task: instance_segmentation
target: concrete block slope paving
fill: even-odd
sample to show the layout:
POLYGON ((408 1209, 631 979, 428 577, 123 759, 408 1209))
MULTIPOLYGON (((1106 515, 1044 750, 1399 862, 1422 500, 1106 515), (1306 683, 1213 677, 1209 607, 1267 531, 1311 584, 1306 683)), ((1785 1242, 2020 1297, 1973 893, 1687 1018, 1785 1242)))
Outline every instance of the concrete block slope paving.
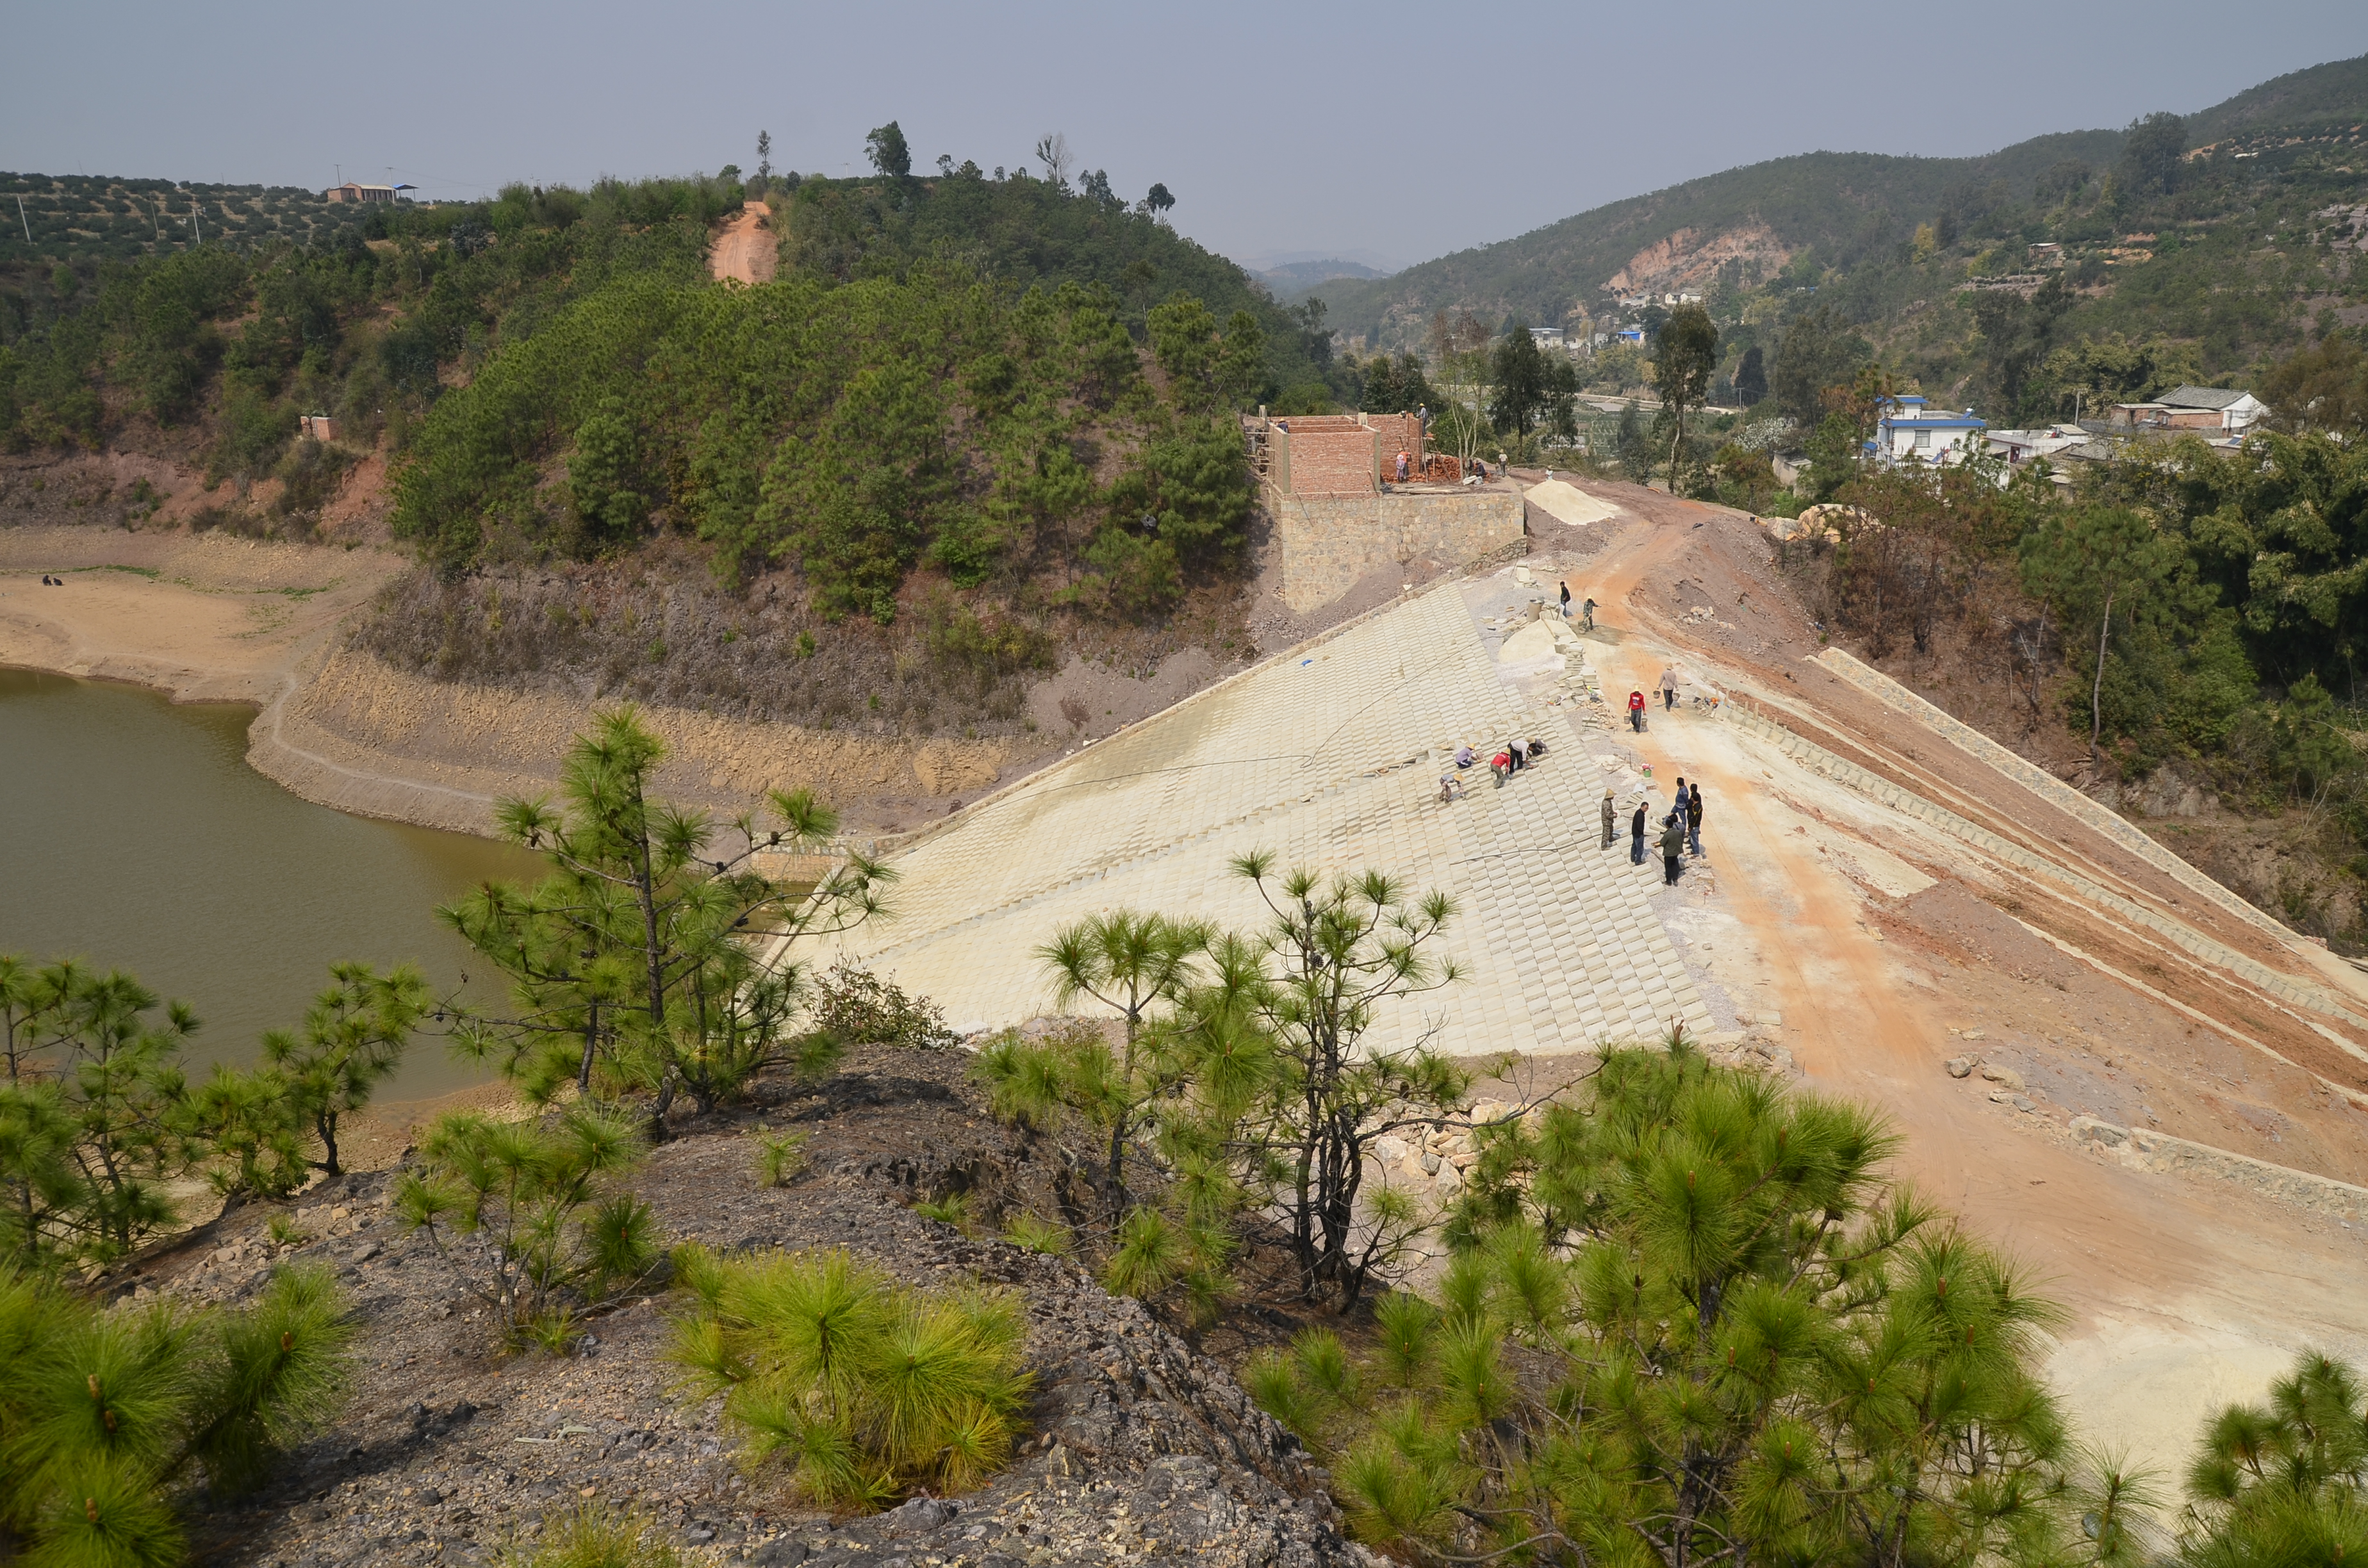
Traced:
POLYGON ((1699 1025, 1709 1017, 1647 900, 1659 880, 1596 847, 1595 804, 1602 774, 1582 747, 1568 743, 1498 790, 1475 768, 1465 799, 1441 806, 1436 786, 1455 744, 1552 729, 1498 678, 1460 597, 1449 585, 1125 732, 1021 785, 896 858, 895 918, 844 938, 839 952, 936 999, 961 1028, 1000 1028, 1051 1010, 1053 997, 1035 951, 1063 925, 1121 907, 1193 916, 1246 930, 1268 918, 1256 889, 1228 872, 1235 856, 1266 848, 1283 865, 1388 872, 1413 892, 1441 888, 1459 908, 1440 950, 1466 971, 1463 983, 1409 1001, 1378 1020, 1373 1042, 1386 1048, 1427 1036, 1449 1051, 1556 1052, 1660 1035, 1673 1017, 1699 1025))

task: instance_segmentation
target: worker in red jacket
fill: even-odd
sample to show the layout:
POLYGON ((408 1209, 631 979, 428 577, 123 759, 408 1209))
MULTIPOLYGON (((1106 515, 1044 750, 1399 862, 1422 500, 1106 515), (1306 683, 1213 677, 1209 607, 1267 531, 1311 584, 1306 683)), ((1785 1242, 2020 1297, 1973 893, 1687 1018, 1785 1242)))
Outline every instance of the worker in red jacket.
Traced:
POLYGON ((1645 730, 1647 701, 1642 690, 1632 690, 1627 704, 1633 730, 1640 733, 1645 730))

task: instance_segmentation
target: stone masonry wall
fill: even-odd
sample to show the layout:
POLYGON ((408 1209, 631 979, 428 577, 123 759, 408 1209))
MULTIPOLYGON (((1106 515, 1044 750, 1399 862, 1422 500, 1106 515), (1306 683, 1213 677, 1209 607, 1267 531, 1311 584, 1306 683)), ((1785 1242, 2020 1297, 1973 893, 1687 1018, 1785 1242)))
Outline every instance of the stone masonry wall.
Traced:
POLYGON ((1478 489, 1444 493, 1400 493, 1355 498, 1332 499, 1287 494, 1269 487, 1263 495, 1281 553, 1281 597, 1295 613, 1305 613, 1341 596, 1368 572, 1395 563, 1427 561, 1445 569, 1459 566, 1520 540, 1525 534, 1523 496, 1514 490, 1478 489))

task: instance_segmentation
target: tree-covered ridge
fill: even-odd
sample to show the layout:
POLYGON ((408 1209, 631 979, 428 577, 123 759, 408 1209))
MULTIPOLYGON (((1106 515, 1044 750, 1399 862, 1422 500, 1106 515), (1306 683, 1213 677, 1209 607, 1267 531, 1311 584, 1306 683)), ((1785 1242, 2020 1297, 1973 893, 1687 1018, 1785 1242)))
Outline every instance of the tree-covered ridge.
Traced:
POLYGON ((447 567, 547 550, 579 555, 627 546, 661 521, 711 542, 721 574, 786 563, 803 573, 825 612, 893 619, 905 575, 927 560, 960 588, 1045 576, 1129 610, 1158 608, 1176 597, 1183 572, 1221 564, 1240 542, 1250 499, 1237 436, 1179 395, 1174 406, 1155 399, 1108 293, 1073 284, 1018 295, 951 264, 926 264, 906 274, 834 286, 807 276, 747 290, 625 278, 565 309, 436 405, 397 482, 395 528, 447 567))
POLYGON ((158 259, 60 269, 11 298, 0 325, 0 443, 15 449, 102 443, 149 426, 197 425, 207 436, 213 477, 286 479, 274 505, 298 530, 359 451, 387 434, 396 457, 394 528, 448 574, 491 562, 616 554, 666 528, 706 542, 725 582, 776 565, 803 573, 821 613, 892 619, 906 575, 926 562, 958 588, 1026 588, 1037 604, 1137 616, 1172 604, 1189 578, 1227 563, 1248 517, 1249 488, 1238 442, 1219 410, 1275 393, 1276 371, 1311 377, 1308 335, 1243 278, 1144 212, 1128 212, 1093 175, 1077 192, 1049 180, 949 178, 961 198, 939 208, 919 182, 807 187, 788 224, 837 223, 836 247, 755 290, 713 284, 703 263, 714 222, 739 210, 748 188, 734 178, 605 182, 588 191, 513 186, 486 204, 376 210, 330 247, 279 244, 244 255, 215 244, 158 259), (965 224, 991 209, 993 244, 956 251, 929 225, 965 224), (293 441, 298 414, 339 415, 335 445, 293 441))
POLYGON ((1020 288, 1074 283, 1109 290, 1117 316, 1137 337, 1145 333, 1151 310, 1180 295, 1197 298, 1220 318, 1247 310, 1265 335, 1264 375, 1246 392, 1252 401, 1297 407, 1349 398, 1354 389, 1334 365, 1321 314, 1284 310, 1242 267, 1177 233, 1149 198, 1131 209, 1099 173, 1087 173, 1076 185, 997 170, 992 179, 971 163, 954 168, 947 159, 938 176, 803 181, 776 202, 784 205, 782 256, 785 265, 838 281, 903 271, 923 257, 951 257, 1020 288))
POLYGON ((1730 360, 1758 343, 1772 349, 1775 326, 1813 302, 1914 350, 1924 383, 1998 399, 1996 378, 1965 379, 1981 358, 1980 285, 2061 266, 2072 286, 2055 340, 2169 336, 2193 345, 2192 374, 2227 375, 2292 344, 2294 323, 2345 285, 2344 258, 2328 256, 2326 210, 2362 199, 2360 145, 2368 117, 2368 62, 2351 60, 2282 77, 2193 118, 2149 115, 2123 131, 2044 135, 1977 159, 1922 159, 1825 152, 1739 168, 1595 210, 1513 240, 1451 256, 1378 282, 1330 282, 1317 291, 1342 329, 1388 347, 1419 340, 1435 311, 1466 308, 1491 324, 1512 317, 1546 324, 1617 309, 1606 283, 1656 245, 1679 261, 1715 241, 1752 239, 1744 256, 1691 269, 1681 286, 1704 292, 1732 335, 1730 360))
POLYGON ((63 267, 0 291, 0 448, 97 447, 145 426, 202 426, 217 435, 212 465, 218 474, 260 475, 283 457, 301 411, 339 415, 347 447, 366 447, 390 424, 398 437, 458 375, 575 297, 622 273, 695 280, 702 277, 707 220, 727 199, 697 182, 658 182, 539 195, 516 186, 498 201, 461 208, 374 210, 325 245, 279 242, 244 252, 215 243, 150 259, 63 267))
POLYGON ((2226 137, 2278 127, 2305 128, 2340 120, 2355 131, 2368 103, 2368 55, 2305 68, 2248 89, 2188 119, 2191 146, 2208 146, 2226 137))
POLYGON ((1828 257, 1847 255, 1878 215, 1932 210, 1952 187, 1979 176, 2032 178, 2037 165, 2070 157, 2106 162, 2118 151, 2119 133, 2098 131, 2037 139, 1983 159, 1941 159, 1822 151, 1733 169, 1588 210, 1513 239, 1452 254, 1380 280, 1331 280, 1315 289, 1341 331, 1393 343, 1417 341, 1432 311, 1463 306, 1495 321, 1508 314, 1539 324, 1559 324, 1577 305, 1599 312, 1609 302, 1602 287, 1643 249, 1690 231, 1704 239, 1748 222, 1762 223, 1792 253, 1814 247, 1828 257))

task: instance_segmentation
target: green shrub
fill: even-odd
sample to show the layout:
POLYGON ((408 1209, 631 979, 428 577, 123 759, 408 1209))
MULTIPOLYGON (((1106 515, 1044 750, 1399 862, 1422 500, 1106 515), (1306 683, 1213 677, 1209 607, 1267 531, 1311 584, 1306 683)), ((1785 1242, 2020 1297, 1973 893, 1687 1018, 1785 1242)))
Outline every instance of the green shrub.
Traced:
POLYGON ((1869 1113, 1711 1064, 1679 1038, 1666 1051, 1611 1051, 1593 1080, 1593 1099, 1489 1128, 1448 1233, 1452 1256, 1432 1303, 1392 1296, 1377 1310, 1378 1351, 1360 1366, 1326 1334, 1257 1362, 1247 1381, 1262 1405, 1311 1442, 1339 1452, 1333 1472, 1353 1528, 1371 1543, 1423 1554, 1486 1552, 1544 1534, 1584 1544, 1594 1561, 1681 1561, 1724 1550, 1747 1562, 1871 1562, 1904 1540, 1925 1562, 2123 1561, 2080 1525, 2123 1480, 2089 1478, 2035 1369, 2044 1330, 2059 1317, 2007 1264, 1878 1174, 1897 1142, 1869 1113))
POLYGON ((13 1534, 31 1562, 108 1568, 164 1568, 184 1558, 178 1508, 203 1486, 216 1498, 236 1498, 267 1480, 280 1454, 328 1421, 347 1386, 353 1326, 327 1269, 279 1269, 253 1305, 228 1312, 162 1302, 106 1308, 0 1266, 0 1542, 13 1534))
POLYGON ((757 1170, 760 1185, 769 1187, 780 1187, 805 1168, 807 1135, 801 1133, 775 1134, 760 1131, 756 1135, 757 1147, 757 1170))
POLYGON ((1066 1256, 1073 1251, 1074 1240, 1065 1226, 1024 1210, 1009 1221, 1001 1238, 1008 1243, 1045 1256, 1066 1256))
POLYGON ((723 1259, 692 1246, 677 1253, 677 1278, 697 1298, 694 1311, 679 1322, 673 1353, 693 1393, 723 1395, 725 1418, 743 1434, 751 1460, 786 1460, 797 1483, 821 1504, 874 1509, 920 1487, 941 1493, 972 1489, 1008 1460, 1031 1380, 1019 1365, 1025 1325, 1019 1302, 1005 1293, 907 1289, 840 1252, 723 1259))
POLYGON ((421 1230, 512 1338, 564 1349, 575 1310, 646 1278, 661 1260, 655 1215, 643 1200, 613 1187, 613 1178, 639 1161, 642 1134, 633 1123, 585 1104, 541 1121, 499 1123, 476 1113, 452 1113, 438 1120, 423 1143, 421 1167, 405 1173, 396 1187, 395 1211, 406 1230, 421 1230))
POLYGON ((971 1220, 967 1193, 954 1192, 936 1199, 918 1201, 912 1205, 913 1211, 928 1219, 962 1230, 967 1230, 971 1220))
POLYGON ((818 978, 809 1014, 814 1029, 850 1044, 879 1044, 923 1050, 943 1050, 959 1043, 959 1038, 947 1027, 941 1009, 926 998, 910 995, 894 983, 844 961, 818 978))
POLYGON ((647 1516, 599 1501, 586 1501, 564 1514, 546 1517, 539 1539, 530 1550, 514 1544, 503 1551, 500 1561, 504 1568, 678 1568, 682 1558, 647 1516))

